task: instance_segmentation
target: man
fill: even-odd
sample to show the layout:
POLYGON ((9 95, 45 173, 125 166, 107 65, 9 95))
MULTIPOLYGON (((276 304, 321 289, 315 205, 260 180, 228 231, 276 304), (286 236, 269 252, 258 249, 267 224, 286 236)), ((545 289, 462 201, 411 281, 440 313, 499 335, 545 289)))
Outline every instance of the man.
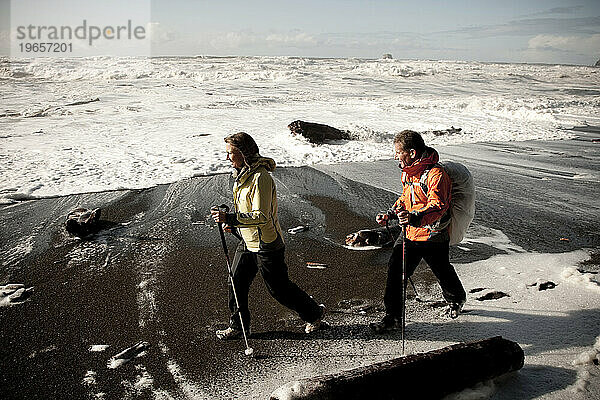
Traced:
POLYGON ((406 129, 395 136, 394 140, 395 160, 399 160, 399 166, 402 170, 402 194, 388 212, 377 215, 376 220, 381 225, 386 225, 389 219, 399 219, 399 223, 405 227, 406 279, 402 286, 403 250, 402 236, 395 242, 388 265, 388 271, 384 299, 386 314, 382 321, 370 323, 370 328, 377 333, 383 333, 402 325, 404 293, 409 277, 413 274, 421 259, 425 260, 437 278, 448 305, 447 314, 452 318, 457 318, 466 300, 466 293, 453 267, 449 261, 449 237, 448 228, 450 221, 449 209, 451 188, 451 181, 448 175, 438 163, 440 157, 435 149, 426 146, 420 134, 406 129))
POLYGON ((242 237, 233 259, 232 268, 233 279, 238 298, 239 306, 238 311, 232 287, 229 281, 229 307, 231 312, 230 325, 227 329, 217 331, 216 336, 221 339, 236 339, 242 337, 242 328, 240 322, 240 314, 244 326, 249 332, 250 314, 248 307, 248 296, 250 285, 259 270, 270 294, 283 305, 297 312, 306 323, 305 332, 310 333, 321 328, 325 307, 317 304, 312 298, 289 279, 288 270, 284 257, 285 248, 277 214, 277 201, 275 184, 269 172, 273 171, 276 165, 273 159, 260 156, 258 147, 252 137, 246 133, 240 132, 225 138, 227 157, 234 169, 235 182, 233 187, 234 213, 227 213, 217 210, 211 210, 212 218, 218 223, 224 223, 225 230, 238 229, 242 237))

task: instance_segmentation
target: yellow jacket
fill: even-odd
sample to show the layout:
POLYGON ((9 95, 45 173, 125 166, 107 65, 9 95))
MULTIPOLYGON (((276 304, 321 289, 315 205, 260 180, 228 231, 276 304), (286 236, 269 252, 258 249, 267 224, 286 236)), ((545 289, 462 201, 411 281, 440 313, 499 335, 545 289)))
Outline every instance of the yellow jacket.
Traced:
POLYGON ((238 228, 248 250, 252 252, 275 250, 282 248, 284 244, 277 214, 277 205, 276 188, 272 177, 269 172, 274 170, 276 165, 274 159, 261 157, 250 166, 240 170, 233 187, 234 213, 227 214, 227 224, 238 228))

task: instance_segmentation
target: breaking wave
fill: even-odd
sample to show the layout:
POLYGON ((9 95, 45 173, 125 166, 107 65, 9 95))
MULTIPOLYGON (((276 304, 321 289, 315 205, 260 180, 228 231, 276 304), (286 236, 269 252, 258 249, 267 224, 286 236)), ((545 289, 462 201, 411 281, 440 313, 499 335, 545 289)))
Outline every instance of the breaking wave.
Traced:
POLYGON ((223 155, 223 136, 241 130, 252 134, 260 145, 261 152, 276 159, 279 165, 297 166, 331 162, 364 161, 391 158, 389 144, 398 130, 409 129, 424 132, 428 143, 439 144, 566 138, 569 134, 563 127, 588 123, 600 123, 600 69, 581 66, 506 64, 450 61, 406 60, 325 59, 293 57, 200 57, 122 58, 102 57, 63 59, 0 59, 0 78, 3 88, 0 122, 2 126, 0 158, 0 199, 18 200, 39 196, 114 189, 147 187, 188 177, 229 171, 229 166, 223 155), (349 132, 352 139, 318 146, 290 134, 287 125, 297 119, 329 125, 349 132), (438 135, 452 127, 462 130, 438 135))

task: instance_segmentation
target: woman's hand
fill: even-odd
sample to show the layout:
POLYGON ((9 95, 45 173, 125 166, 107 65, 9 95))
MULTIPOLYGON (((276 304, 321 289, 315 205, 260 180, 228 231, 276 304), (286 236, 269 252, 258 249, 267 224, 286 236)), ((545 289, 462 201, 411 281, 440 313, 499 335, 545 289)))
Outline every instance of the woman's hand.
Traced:
POLYGON ((225 223, 226 221, 226 216, 225 212, 220 210, 212 209, 211 211, 211 215, 213 219, 216 223, 225 223))

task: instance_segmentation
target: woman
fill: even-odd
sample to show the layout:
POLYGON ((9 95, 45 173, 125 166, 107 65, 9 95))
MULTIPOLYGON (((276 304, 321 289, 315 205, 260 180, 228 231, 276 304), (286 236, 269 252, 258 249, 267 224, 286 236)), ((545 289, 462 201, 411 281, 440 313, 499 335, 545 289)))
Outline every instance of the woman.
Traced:
POLYGON ((230 325, 227 329, 215 331, 218 339, 236 339, 242 337, 240 314, 245 328, 249 331, 250 317, 248 306, 248 295, 251 282, 259 270, 270 294, 283 305, 297 312, 306 323, 305 332, 310 333, 321 328, 324 311, 324 306, 318 304, 305 292, 289 280, 287 267, 284 257, 285 248, 277 215, 277 201, 275 184, 269 172, 274 171, 276 163, 273 159, 260 156, 258 147, 252 137, 246 133, 240 132, 225 138, 227 157, 234 169, 235 182, 233 187, 234 209, 233 214, 211 209, 212 218, 218 223, 223 223, 226 230, 238 229, 242 237, 233 259, 232 268, 233 279, 238 298, 239 306, 238 311, 230 281, 229 285, 229 307, 231 312, 230 325))

